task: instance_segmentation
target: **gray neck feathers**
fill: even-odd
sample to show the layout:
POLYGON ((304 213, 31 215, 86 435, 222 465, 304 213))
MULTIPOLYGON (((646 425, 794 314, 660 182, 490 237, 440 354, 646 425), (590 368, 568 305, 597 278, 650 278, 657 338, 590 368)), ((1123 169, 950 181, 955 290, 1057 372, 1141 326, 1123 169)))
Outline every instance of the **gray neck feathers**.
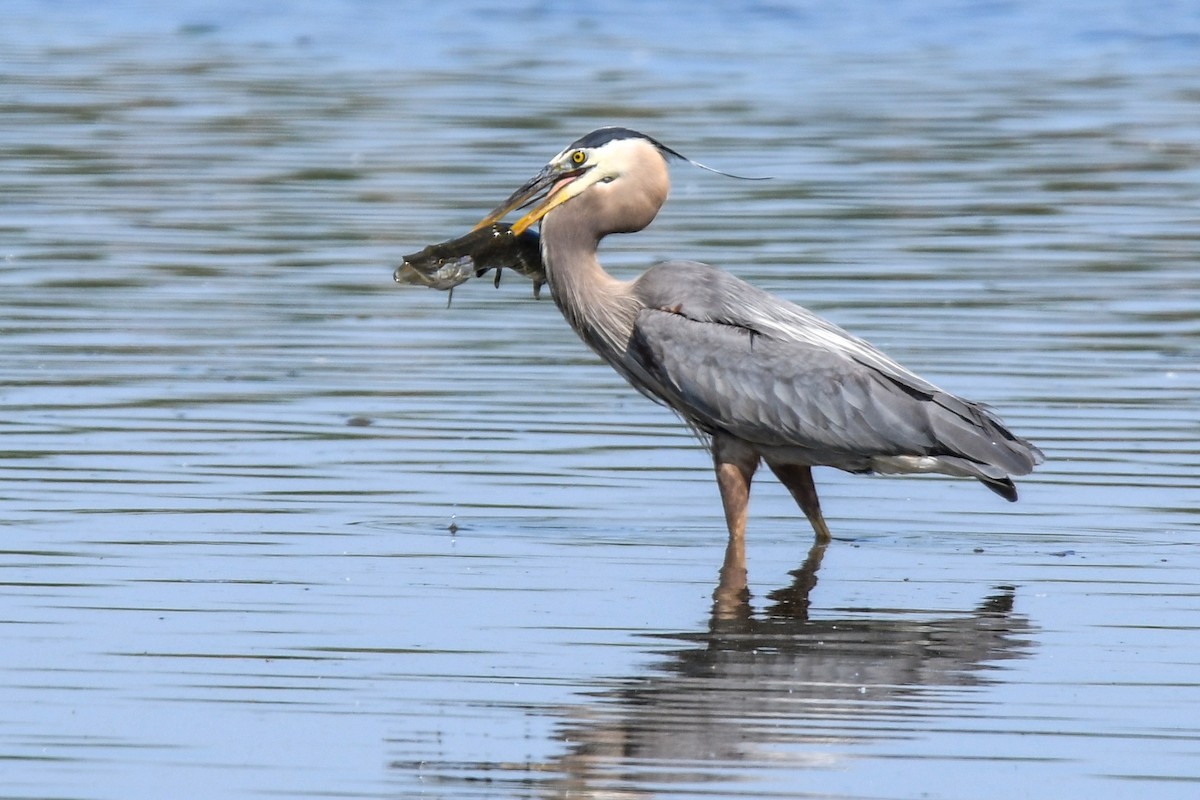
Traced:
POLYGON ((576 198, 547 215, 542 224, 542 253, 548 281, 554 301, 570 325, 593 350, 610 362, 625 352, 641 304, 630 294, 628 283, 615 279, 604 270, 596 256, 597 238, 583 225, 577 224, 576 217, 586 212, 586 204, 576 198))

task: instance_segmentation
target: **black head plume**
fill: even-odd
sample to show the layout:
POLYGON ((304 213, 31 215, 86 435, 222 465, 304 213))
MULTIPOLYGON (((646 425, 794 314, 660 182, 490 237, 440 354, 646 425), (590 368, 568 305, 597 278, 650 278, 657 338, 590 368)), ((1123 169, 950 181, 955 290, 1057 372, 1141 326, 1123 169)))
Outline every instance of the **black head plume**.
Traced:
POLYGON ((628 128, 613 126, 596 129, 573 142, 567 149, 586 148, 597 148, 612 141, 631 139, 641 139, 651 144, 659 150, 664 156, 681 160, 704 170, 728 177, 741 180, 768 180, 771 176, 753 177, 741 176, 716 169, 691 159, 687 157, 650 136, 628 128))

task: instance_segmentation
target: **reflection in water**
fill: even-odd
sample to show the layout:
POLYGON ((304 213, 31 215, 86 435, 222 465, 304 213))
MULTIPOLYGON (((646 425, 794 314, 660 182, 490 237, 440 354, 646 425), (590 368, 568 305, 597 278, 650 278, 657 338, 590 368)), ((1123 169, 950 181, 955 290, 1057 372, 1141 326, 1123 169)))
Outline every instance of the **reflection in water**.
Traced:
MULTIPOLYGON (((948 688, 990 684, 994 662, 1026 657, 1032 646, 1030 621, 1013 613, 1014 587, 1002 586, 968 612, 929 618, 927 613, 863 609, 845 610, 840 617, 810 619, 809 599, 825 548, 815 544, 803 565, 792 572, 794 582, 769 593, 770 604, 759 614, 751 607, 744 583, 732 589, 726 585, 732 563, 726 561, 707 630, 660 635, 665 641, 681 645, 643 676, 621 680, 615 687, 596 694, 588 704, 565 709, 555 737, 568 745, 566 752, 547 764, 455 766, 470 771, 486 769, 492 783, 498 771, 532 772, 553 777, 536 783, 538 796, 644 796, 685 784, 735 781, 747 767, 805 769, 841 763, 846 747, 914 736, 916 727, 946 705, 970 702, 948 688)), ((530 787, 529 775, 512 785, 530 787)), ((425 764, 426 776, 438 771, 425 764)))
MULTIPOLYGON (((899 734, 904 719, 919 713, 921 702, 936 699, 938 687, 981 685, 989 662, 1020 657, 1030 648, 1028 620, 1012 614, 1014 589, 1004 586, 968 614, 921 620, 863 612, 840 618, 810 620, 809 599, 825 548, 818 543, 794 575, 793 583, 769 593, 770 604, 758 618, 743 591, 741 603, 729 603, 726 587, 718 587, 707 632, 668 634, 665 638, 690 645, 673 653, 648 677, 630 680, 561 726, 561 739, 573 743, 556 768, 572 789, 637 777, 664 782, 722 780, 720 765, 747 762, 816 766, 831 760, 821 745, 845 744, 899 734)), ((722 584, 729 572, 729 561, 722 571, 722 584)))

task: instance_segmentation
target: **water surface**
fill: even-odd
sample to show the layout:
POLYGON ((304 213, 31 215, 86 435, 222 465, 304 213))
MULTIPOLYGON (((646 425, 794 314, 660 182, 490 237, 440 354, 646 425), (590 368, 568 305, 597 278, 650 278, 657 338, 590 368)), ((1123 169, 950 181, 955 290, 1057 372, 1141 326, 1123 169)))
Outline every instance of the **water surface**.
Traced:
POLYGON ((1200 421, 1200 144, 1200 17, 1176 4, 876 4, 854 13, 819 4, 616 4, 601 11, 541 3, 412 9, 373 4, 14 4, 0 36, 0 526, 1 798, 257 797, 1010 797, 1014 796, 1191 797, 1200 789, 1200 421), (784 490, 765 478, 756 487, 749 538, 750 607, 713 614, 725 532, 706 456, 671 414, 638 396, 576 340, 551 304, 511 274, 498 291, 479 280, 446 295, 391 284, 398 256, 465 230, 570 140, 603 123, 637 127, 706 164, 775 180, 748 184, 676 166, 672 199, 651 230, 606 245, 605 263, 626 278, 663 255, 701 258, 819 311, 948 389, 986 402, 1048 455, 1011 506, 963 480, 817 475, 835 541, 817 574, 804 568, 811 533, 784 490))

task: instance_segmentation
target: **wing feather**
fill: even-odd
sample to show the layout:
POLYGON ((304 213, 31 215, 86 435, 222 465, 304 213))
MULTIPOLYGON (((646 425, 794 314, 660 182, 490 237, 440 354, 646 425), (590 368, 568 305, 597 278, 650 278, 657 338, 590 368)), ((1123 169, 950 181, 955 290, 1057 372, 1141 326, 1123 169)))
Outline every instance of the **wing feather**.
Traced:
POLYGON ((637 316, 628 350, 626 372, 650 395, 676 409, 694 425, 709 433, 724 432, 754 444, 811 451, 816 462, 868 469, 871 457, 944 456, 979 465, 984 475, 1026 474, 1041 458, 1036 448, 1012 435, 982 407, 948 394, 900 366, 875 348, 803 308, 773 296, 715 268, 691 262, 669 262, 651 269, 634 286, 645 307, 637 316))

